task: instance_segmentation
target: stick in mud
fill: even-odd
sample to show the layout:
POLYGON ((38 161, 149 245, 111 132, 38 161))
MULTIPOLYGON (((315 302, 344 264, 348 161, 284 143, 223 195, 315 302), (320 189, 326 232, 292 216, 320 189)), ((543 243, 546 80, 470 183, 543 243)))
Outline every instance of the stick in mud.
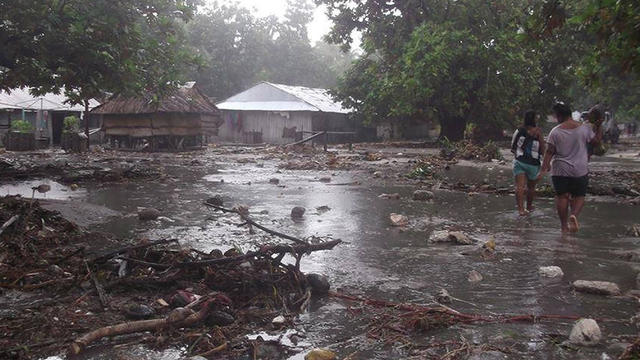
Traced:
POLYGON ((309 245, 309 243, 305 241, 290 235, 284 234, 274 230, 269 229, 257 223, 248 217, 247 215, 240 212, 232 209, 228 209, 209 203, 205 201, 204 204, 209 207, 228 213, 234 213, 239 215, 244 221, 250 225, 257 227, 257 228, 266 232, 272 235, 286 239, 302 245, 309 245))
POLYGON ((0 227, 0 235, 10 226, 20 218, 20 215, 15 215, 12 217, 1 226, 3 227, 0 227))

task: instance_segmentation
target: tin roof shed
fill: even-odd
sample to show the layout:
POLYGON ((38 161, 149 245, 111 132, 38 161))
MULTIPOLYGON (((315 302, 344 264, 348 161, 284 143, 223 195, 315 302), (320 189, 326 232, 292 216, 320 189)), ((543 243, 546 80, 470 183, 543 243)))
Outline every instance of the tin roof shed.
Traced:
POLYGON ((344 108, 340 103, 333 100, 327 89, 312 88, 297 86, 293 86, 263 82, 224 101, 216 105, 220 110, 253 111, 293 112, 298 111, 320 112, 344 114, 351 113, 351 110, 344 108))
MULTIPOLYGON (((34 96, 30 93, 28 88, 19 88, 8 91, 0 91, 0 109, 31 110, 64 111, 69 111, 80 112, 84 111, 84 106, 81 104, 72 105, 67 103, 68 98, 62 94, 57 94, 49 93, 42 96, 34 96)), ((100 104, 95 100, 91 100, 89 103, 89 108, 92 109, 100 104)))

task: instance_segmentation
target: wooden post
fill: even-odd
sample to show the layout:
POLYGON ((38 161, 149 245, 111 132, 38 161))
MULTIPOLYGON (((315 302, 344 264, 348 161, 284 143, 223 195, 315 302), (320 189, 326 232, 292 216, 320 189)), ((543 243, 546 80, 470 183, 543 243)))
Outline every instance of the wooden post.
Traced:
POLYGON ((85 134, 87 138, 87 151, 91 152, 90 151, 90 139, 89 120, 89 101, 85 99, 84 101, 85 113, 84 111, 85 125, 85 134))
POLYGON ((324 151, 327 152, 328 150, 328 144, 329 136, 328 132, 325 131, 324 142, 324 151))

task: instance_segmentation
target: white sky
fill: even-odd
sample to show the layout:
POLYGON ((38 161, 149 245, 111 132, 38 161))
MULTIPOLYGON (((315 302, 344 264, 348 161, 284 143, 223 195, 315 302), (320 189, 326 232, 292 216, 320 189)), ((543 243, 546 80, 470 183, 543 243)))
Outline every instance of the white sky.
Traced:
MULTIPOLYGON (((255 15, 262 17, 262 16, 275 15, 279 17, 283 17, 286 10, 286 0, 237 0, 238 3, 247 8, 252 9, 255 15)), ((323 39, 321 38, 328 33, 332 24, 332 22, 325 16, 325 7, 318 7, 315 12, 314 18, 309 26, 309 35, 312 44, 323 39)), ((233 0, 217 0, 221 4, 228 4, 237 2, 233 0)), ((209 2, 213 2, 215 0, 206 0, 209 2)))

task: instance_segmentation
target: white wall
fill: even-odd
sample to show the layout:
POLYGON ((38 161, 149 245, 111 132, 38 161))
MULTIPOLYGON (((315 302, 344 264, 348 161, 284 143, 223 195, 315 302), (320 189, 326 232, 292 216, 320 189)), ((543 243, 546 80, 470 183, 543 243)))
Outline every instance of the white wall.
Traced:
POLYGON ((242 126, 232 126, 227 111, 223 111, 223 118, 224 122, 219 129, 218 137, 217 141, 224 142, 246 143, 250 142, 249 137, 244 134, 248 132, 262 132, 262 142, 273 144, 285 144, 293 142, 294 138, 283 138, 283 131, 285 127, 289 128, 296 127, 296 131, 312 131, 312 119, 311 112, 267 112, 249 111, 241 112, 242 116, 242 126))

